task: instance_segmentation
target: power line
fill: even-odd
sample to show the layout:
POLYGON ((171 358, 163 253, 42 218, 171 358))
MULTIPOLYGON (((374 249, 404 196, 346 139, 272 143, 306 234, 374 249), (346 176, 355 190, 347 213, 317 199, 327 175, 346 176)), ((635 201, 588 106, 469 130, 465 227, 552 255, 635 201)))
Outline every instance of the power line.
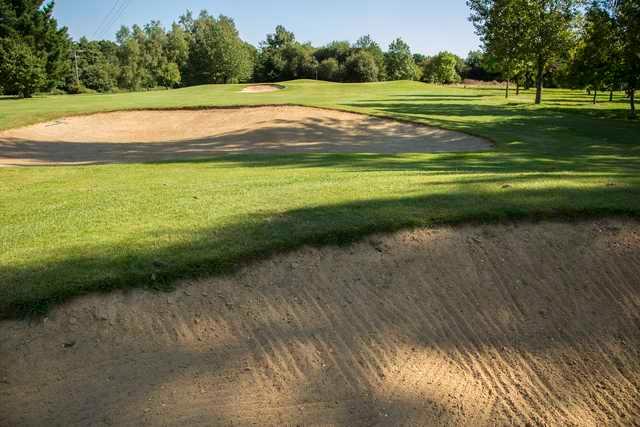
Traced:
POLYGON ((128 4, 126 0, 122 0, 122 1, 111 18, 107 22, 102 30, 101 38, 107 36, 113 26, 121 17, 128 4))
POLYGON ((102 32, 102 36, 108 35, 110 31, 114 24, 118 23, 124 15, 126 11, 133 1, 134 0, 130 0, 128 3, 126 0, 123 0, 123 2, 118 9, 112 18, 105 27, 102 32))
POLYGON ((100 23, 96 28, 93 34, 92 38, 95 39, 97 35, 99 35, 101 32, 107 21, 112 18, 112 14, 113 15, 121 0, 115 0, 115 1, 109 12, 105 15, 100 23))

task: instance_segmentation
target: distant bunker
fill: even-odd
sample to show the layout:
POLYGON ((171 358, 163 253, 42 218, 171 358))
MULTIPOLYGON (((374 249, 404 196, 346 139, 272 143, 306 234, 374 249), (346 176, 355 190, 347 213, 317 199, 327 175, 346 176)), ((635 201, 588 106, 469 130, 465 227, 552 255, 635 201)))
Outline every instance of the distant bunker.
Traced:
POLYGON ((248 86, 242 89, 241 92, 246 93, 263 93, 279 91, 285 89, 285 86, 273 84, 261 84, 259 85, 254 85, 248 86))
POLYGON ((72 117, 0 132, 0 166, 26 165, 120 163, 129 162, 148 162, 210 157, 222 154, 351 153, 394 154, 482 151, 493 149, 493 144, 482 138, 416 124, 352 113, 324 109, 293 106, 266 106, 260 107, 206 109, 202 110, 154 110, 114 112, 72 117))

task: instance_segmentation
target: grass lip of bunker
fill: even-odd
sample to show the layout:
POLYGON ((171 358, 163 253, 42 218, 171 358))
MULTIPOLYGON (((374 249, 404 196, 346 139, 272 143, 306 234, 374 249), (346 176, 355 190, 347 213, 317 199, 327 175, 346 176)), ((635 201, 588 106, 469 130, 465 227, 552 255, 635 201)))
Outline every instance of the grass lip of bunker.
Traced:
POLYGON ((250 85, 243 88, 240 92, 243 93, 266 93, 280 91, 286 89, 286 86, 275 84, 258 84, 254 85, 250 85))
POLYGON ((71 117, 21 128, 0 132, 0 165, 13 166, 144 162, 202 158, 223 154, 354 153, 393 154, 484 151, 492 149, 494 145, 485 139, 457 132, 401 121, 335 110, 295 106, 262 106, 250 107, 192 110, 145 110, 113 112, 71 117))

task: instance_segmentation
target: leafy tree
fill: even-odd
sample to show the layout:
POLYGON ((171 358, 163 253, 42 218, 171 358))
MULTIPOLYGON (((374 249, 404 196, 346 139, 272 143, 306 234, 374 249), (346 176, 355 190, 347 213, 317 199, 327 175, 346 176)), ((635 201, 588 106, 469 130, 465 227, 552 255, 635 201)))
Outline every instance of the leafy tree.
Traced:
POLYGON ((418 53, 414 53, 413 55, 414 61, 418 66, 423 65, 429 58, 429 57, 423 54, 418 53))
POLYGON ((34 93, 42 88, 46 83, 46 59, 33 52, 29 45, 18 40, 10 38, 0 39, 0 79, 5 93, 19 95, 26 98, 30 98, 34 93))
POLYGON ((507 82, 505 96, 509 97, 509 82, 514 78, 529 52, 527 44, 528 30, 523 24, 521 10, 526 7, 525 0, 496 0, 490 3, 483 0, 474 0, 469 2, 474 13, 471 19, 474 23, 488 54, 492 56, 494 69, 500 73, 507 82))
POLYGON ((282 51, 282 56, 284 60, 284 66, 281 74, 278 80, 290 80, 304 78, 315 78, 318 67, 318 63, 313 54, 315 49, 309 44, 289 43, 282 51))
POLYGON ((594 2, 586 13, 581 39, 571 65, 571 73, 576 81, 583 87, 588 87, 593 90, 593 103, 596 104, 598 91, 607 88, 613 89, 618 74, 618 66, 620 58, 619 40, 614 21, 607 11, 594 2))
MULTIPOLYGON (((271 82, 284 80, 285 74, 289 73, 291 69, 288 65, 285 56, 285 51, 291 46, 296 44, 295 35, 291 32, 287 31, 285 27, 281 26, 277 26, 274 33, 267 35, 266 40, 261 45, 257 56, 255 76, 258 81, 262 81, 271 82)), ((287 54, 291 57, 291 51, 287 54)))
POLYGON ((77 52, 78 77, 74 70, 70 70, 66 78, 66 90, 71 93, 79 93, 82 87, 97 91, 104 92, 110 91, 117 86, 117 81, 120 69, 117 54, 118 45, 110 41, 89 41, 84 37, 78 42, 73 44, 72 49, 77 52), (80 86, 77 86, 76 76, 80 81, 80 86))
MULTIPOLYGON (((39 65, 44 65, 45 79, 42 88, 49 89, 62 86, 70 68, 69 54, 70 40, 65 27, 59 29, 57 22, 53 17, 54 1, 46 2, 42 0, 0 0, 0 40, 12 39, 21 46, 14 49, 26 58, 31 58, 30 64, 38 64, 30 74, 34 76, 39 74, 39 65)), ((16 87, 24 84, 5 81, 3 83, 6 92, 8 87, 16 87)), ((24 72, 19 74, 24 76, 24 72)))
POLYGON ((374 57, 372 54, 365 50, 361 50, 356 52, 348 58, 345 64, 345 80, 352 82, 374 82, 378 80, 379 70, 374 57))
POLYGON ((471 51, 469 53, 464 61, 464 71, 460 77, 474 80, 487 81, 495 80, 498 76, 487 63, 487 55, 481 51, 471 51))
POLYGON ((319 79, 327 81, 341 81, 343 72, 341 67, 337 59, 333 58, 329 58, 324 60, 319 64, 318 71, 318 75, 319 79))
POLYGON ((630 101, 630 118, 636 118, 637 116, 635 105, 635 96, 640 84, 640 3, 636 0, 613 0, 610 4, 617 27, 619 31, 622 50, 622 60, 620 66, 620 74, 625 85, 625 89, 630 101))
POLYGON ((231 18, 221 15, 217 19, 209 15, 206 11, 202 11, 197 19, 193 21, 193 27, 190 39, 189 55, 186 66, 186 74, 188 85, 215 83, 232 83, 249 80, 252 76, 253 66, 251 54, 246 45, 240 38, 234 22, 231 18))
POLYGON ((190 42, 189 33, 180 25, 173 22, 171 30, 167 34, 165 49, 166 53, 165 54, 168 62, 177 64, 182 71, 186 66, 189 55, 189 46, 190 42))
POLYGON ((316 50, 315 55, 316 59, 320 62, 324 61, 325 59, 334 58, 342 65, 344 65, 348 57, 353 53, 351 44, 347 41, 334 41, 316 50))
POLYGON ((389 49, 385 56, 385 66, 388 79, 393 80, 414 80, 417 75, 417 67, 410 49, 409 45, 405 43, 402 39, 398 38, 390 44, 389 49))
POLYGON ((142 48, 139 41, 141 31, 138 26, 134 26, 132 31, 126 27, 122 27, 117 33, 116 37, 119 47, 118 54, 120 66, 119 87, 130 90, 137 90, 141 88, 145 79, 146 72, 143 67, 142 56, 142 48))
POLYGON ((255 76, 258 81, 279 81, 303 78, 309 78, 313 79, 319 76, 320 66, 316 51, 310 44, 302 44, 297 42, 293 33, 289 32, 282 26, 277 26, 274 34, 268 34, 257 55, 255 76))
POLYGON ((519 65, 530 60, 535 64, 536 104, 541 104, 544 78, 553 61, 568 51, 572 40, 572 26, 577 10, 578 0, 467 0, 472 11, 471 20, 475 25, 477 34, 481 37, 487 51, 494 53, 501 69, 508 70, 515 65, 519 65))
POLYGON ((459 62, 459 58, 454 54, 447 52, 440 52, 435 56, 426 61, 424 68, 423 80, 431 83, 446 84, 457 83, 461 81, 461 77, 458 73, 457 69, 459 62))
POLYGON ((363 51, 369 53, 374 60, 378 71, 377 80, 382 81, 386 80, 385 58, 384 53, 379 44, 372 39, 370 35, 365 35, 356 41, 352 48, 353 52, 358 52, 363 51))
POLYGON ((176 63, 170 62, 164 64, 158 72, 158 85, 169 88, 174 88, 179 86, 181 82, 181 75, 179 67, 176 63))

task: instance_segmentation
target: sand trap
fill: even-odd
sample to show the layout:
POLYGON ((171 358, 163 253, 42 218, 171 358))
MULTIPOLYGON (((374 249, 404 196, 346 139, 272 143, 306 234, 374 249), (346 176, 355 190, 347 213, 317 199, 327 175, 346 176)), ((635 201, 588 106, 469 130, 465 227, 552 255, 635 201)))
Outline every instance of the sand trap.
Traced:
POLYGON ((248 86, 242 89, 241 92, 246 93, 263 93, 279 91, 285 89, 285 87, 280 85, 266 84, 256 85, 248 86))
POLYGON ((636 425, 640 416, 640 222, 628 220, 601 220, 574 224, 552 223, 446 227, 373 237, 362 243, 342 248, 305 249, 249 266, 234 276, 183 284, 172 294, 135 292, 86 297, 54 310, 46 320, 0 322, 0 425, 461 425, 636 425))
POLYGON ((18 129, 0 132, 0 165, 72 164, 157 161, 188 158, 208 157, 228 153, 386 153, 384 154, 471 151, 488 150, 493 147, 488 141, 461 133, 442 130, 414 124, 350 113, 302 107, 266 107, 204 110, 115 112, 68 118, 18 129))

